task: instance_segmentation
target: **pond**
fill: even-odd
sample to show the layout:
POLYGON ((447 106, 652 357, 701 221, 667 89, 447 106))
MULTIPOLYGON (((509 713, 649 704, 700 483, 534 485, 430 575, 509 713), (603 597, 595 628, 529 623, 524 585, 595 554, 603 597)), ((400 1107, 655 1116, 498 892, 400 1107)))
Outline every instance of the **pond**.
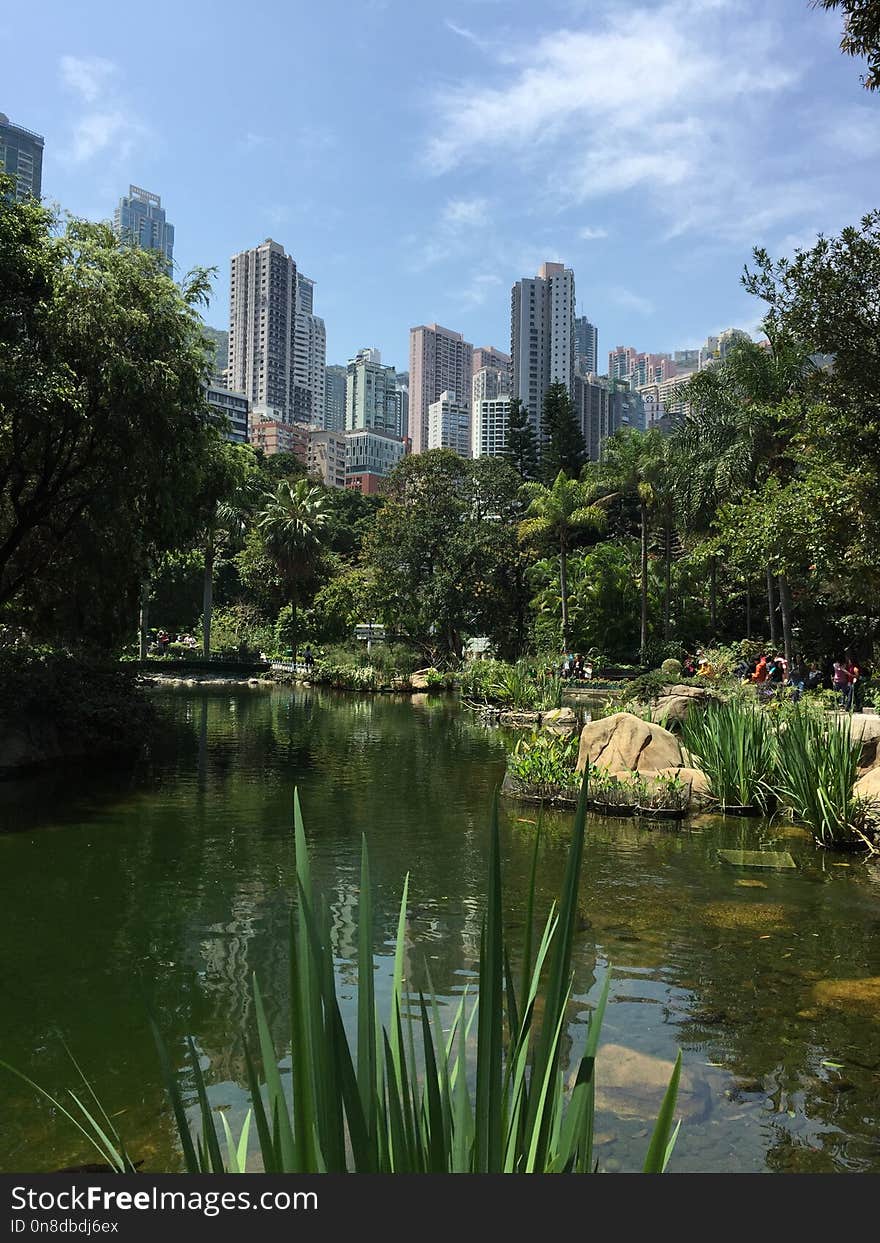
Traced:
MULTIPOLYGON (((349 1020, 355 1009, 359 857, 362 833, 368 840, 375 884, 377 991, 388 996, 398 901, 407 871, 411 872, 407 975, 415 987, 427 987, 426 966, 438 994, 452 1004, 475 973, 485 890, 489 809, 510 740, 475 721, 451 699, 352 697, 298 688, 165 689, 154 692, 161 728, 138 764, 121 771, 58 770, 0 784, 0 1055, 55 1093, 75 1084, 62 1036, 88 1073, 136 1159, 150 1172, 181 1167, 147 1020, 149 1003, 181 1068, 185 1035, 193 1035, 211 1084, 211 1103, 239 1120, 247 1106, 241 1032, 251 1027, 250 979, 257 972, 273 1027, 281 1033, 286 1005, 286 922, 293 885, 292 794, 300 787, 314 876, 331 903, 343 1007, 349 1020)), ((677 1171, 880 1171, 880 869, 856 858, 819 853, 804 832, 785 824, 700 817, 683 829, 593 818, 585 853, 567 1049, 573 1059, 610 963, 613 982, 598 1061, 597 1158, 605 1171, 638 1169, 670 1062, 681 1047, 684 1057, 683 1125, 671 1167, 677 1171), (725 866, 717 852, 728 848, 790 850, 796 870, 758 873, 725 866)), ((28 1089, 0 1071, 0 1171, 45 1171, 92 1159, 74 1131, 28 1089)), ((535 809, 509 806, 502 827, 507 922, 514 947, 519 940, 535 829, 535 809)), ((539 868, 539 909, 544 913, 561 888, 571 817, 547 814, 539 868)))

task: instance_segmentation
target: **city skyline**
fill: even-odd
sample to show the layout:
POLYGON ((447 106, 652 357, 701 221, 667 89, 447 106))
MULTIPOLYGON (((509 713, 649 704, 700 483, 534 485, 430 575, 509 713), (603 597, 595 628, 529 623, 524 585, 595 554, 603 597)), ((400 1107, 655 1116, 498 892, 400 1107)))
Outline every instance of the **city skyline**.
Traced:
POLYGON ((290 45, 322 46, 332 38, 345 7, 333 0, 319 10, 266 5, 273 36, 266 65, 236 64, 236 91, 228 90, 229 22, 240 17, 230 4, 177 6, 158 0, 155 12, 175 29, 173 40, 135 45, 124 37, 107 0, 96 0, 89 34, 69 6, 50 0, 48 11, 18 10, 0 21, 0 50, 25 49, 7 58, 1 109, 16 123, 46 137, 43 193, 78 215, 107 219, 129 182, 154 189, 176 225, 175 256, 182 272, 199 263, 220 268, 207 322, 220 328, 227 322, 225 273, 231 256, 275 236, 319 284, 329 360, 343 364, 367 340, 377 341, 390 364, 406 367, 408 329, 418 323, 448 323, 470 341, 506 341, 507 289, 546 260, 564 262, 578 273, 577 315, 588 314, 606 345, 631 339, 652 352, 687 348, 731 325, 754 331, 761 309, 738 284, 754 243, 780 254, 859 219, 880 193, 876 107, 839 51, 839 20, 798 0, 779 0, 769 17, 755 0, 648 0, 637 6, 550 0, 539 15, 519 0, 486 4, 458 0, 438 15, 391 0, 365 5, 348 41, 334 43, 338 62, 332 86, 313 58, 301 65, 295 106, 285 95, 280 67, 290 45), (380 47, 398 67, 387 83, 365 72, 380 47), (410 49, 429 40, 444 68, 426 71, 410 49), (357 194, 341 195, 338 170, 343 159, 357 194))

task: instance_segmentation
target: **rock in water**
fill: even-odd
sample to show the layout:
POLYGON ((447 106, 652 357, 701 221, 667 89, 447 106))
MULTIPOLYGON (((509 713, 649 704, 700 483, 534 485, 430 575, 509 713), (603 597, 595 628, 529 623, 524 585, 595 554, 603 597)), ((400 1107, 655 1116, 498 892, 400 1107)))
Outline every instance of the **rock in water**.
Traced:
MULTIPOLYGON (((609 1044, 599 1048, 596 1067, 596 1107, 622 1117, 652 1121, 656 1119, 674 1067, 673 1063, 624 1046, 609 1044)), ((676 1118, 699 1121, 707 1117, 711 1109, 711 1095, 708 1082, 698 1078, 689 1069, 682 1069, 675 1113, 676 1118)))
POLYGON ((645 721, 630 713, 622 712, 586 724, 581 734, 576 771, 583 772, 588 763, 602 768, 612 773, 624 770, 652 773, 665 769, 682 767, 683 759, 679 743, 672 733, 659 725, 645 721))

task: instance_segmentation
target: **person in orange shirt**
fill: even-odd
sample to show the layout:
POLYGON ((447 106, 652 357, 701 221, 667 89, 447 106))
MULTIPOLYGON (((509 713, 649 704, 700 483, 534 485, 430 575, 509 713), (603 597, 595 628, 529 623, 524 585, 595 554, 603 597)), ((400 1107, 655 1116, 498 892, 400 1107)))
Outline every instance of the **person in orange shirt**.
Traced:
POLYGON ((764 683, 768 677, 768 669, 766 656, 762 655, 759 660, 751 679, 755 683, 760 684, 764 683))

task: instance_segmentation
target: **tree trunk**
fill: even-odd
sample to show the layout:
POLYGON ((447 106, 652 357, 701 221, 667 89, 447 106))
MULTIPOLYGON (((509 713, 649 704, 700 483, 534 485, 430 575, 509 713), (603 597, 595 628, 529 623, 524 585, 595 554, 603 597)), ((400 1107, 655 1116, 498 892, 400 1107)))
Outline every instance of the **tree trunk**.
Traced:
POLYGON ((789 582, 785 574, 779 574, 778 581, 779 595, 783 637, 783 651, 786 662, 791 669, 793 648, 792 639, 792 602, 789 582))
POLYGON ((567 654, 569 638, 568 607, 567 560, 565 547, 561 544, 560 551, 560 581, 562 624, 562 645, 563 649, 567 654))
POLYGON ((666 528, 665 553, 665 584, 664 607, 664 640, 668 642, 670 638, 670 610, 671 588, 671 563, 672 559, 671 540, 671 523, 667 521, 666 528))
POLYGON ((640 663, 645 664, 647 645, 648 589, 648 532, 647 507, 643 500, 640 506, 641 528, 641 568, 640 572, 641 604, 640 649, 640 663))
POLYGON ((147 656, 147 645, 149 610, 149 581, 144 581, 141 586, 139 616, 139 660, 145 660, 147 656))
POLYGON ((766 571, 770 636, 771 645, 774 649, 778 649, 779 643, 779 635, 778 622, 776 614, 776 606, 774 584, 774 578, 770 564, 768 563, 766 571))
POLYGON ((710 559, 710 627, 712 634, 712 639, 713 645, 717 640, 717 558, 713 554, 710 559))
POLYGON ((213 529, 208 536, 204 552, 203 612, 203 652, 206 659, 210 658, 211 650, 211 635, 213 598, 214 536, 213 529))

